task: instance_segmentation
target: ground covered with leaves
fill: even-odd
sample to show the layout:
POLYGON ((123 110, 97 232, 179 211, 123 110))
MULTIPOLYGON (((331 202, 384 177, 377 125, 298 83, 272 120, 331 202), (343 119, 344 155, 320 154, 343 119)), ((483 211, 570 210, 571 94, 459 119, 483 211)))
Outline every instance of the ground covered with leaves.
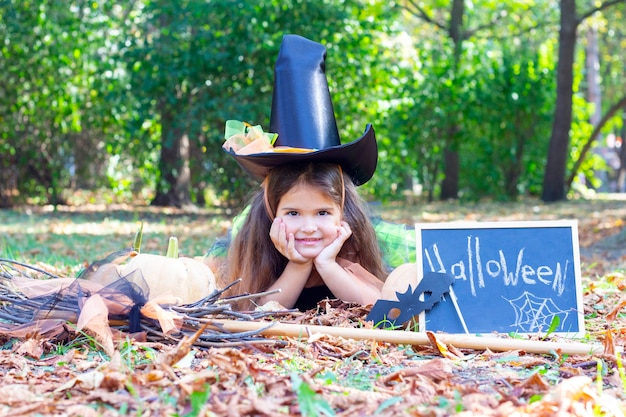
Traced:
MULTIPOLYGON (((503 351, 466 349, 441 342, 435 334, 428 344, 399 345, 378 341, 349 339, 304 331, 299 337, 268 337, 259 343, 225 343, 210 347, 200 347, 184 340, 140 341, 122 336, 116 340, 115 350, 107 354, 90 334, 69 332, 64 340, 49 340, 39 337, 3 338, 0 353, 1 392, 0 415, 15 416, 141 416, 184 416, 239 415, 279 416, 293 415, 362 416, 380 415, 581 416, 596 415, 619 416, 626 414, 626 378, 620 352, 624 345, 626 324, 623 291, 626 286, 626 252, 619 236, 626 223, 626 203, 611 201, 579 201, 553 205, 532 204, 426 205, 411 211, 401 208, 386 208, 382 214, 388 220, 411 223, 417 221, 578 219, 587 337, 582 342, 602 347, 594 355, 569 355, 557 350, 534 354, 518 348, 503 351)), ((3 253, 13 241, 13 259, 26 252, 15 246, 28 238, 25 226, 13 228, 10 215, 32 223, 32 227, 55 228, 47 234, 61 249, 72 245, 70 241, 56 240, 64 227, 76 235, 88 222, 79 227, 71 218, 81 219, 80 215, 56 216, 52 221, 40 213, 29 214, 0 212, 0 230, 6 237, 3 253)), ((294 324, 354 328, 372 327, 364 321, 369 309, 334 301, 320 303, 318 310, 280 315, 280 321, 294 324)), ((183 223, 171 218, 158 224, 161 228, 201 228, 217 222, 214 217, 185 215, 183 223)), ((119 223, 129 229, 118 233, 117 241, 132 234, 136 214, 119 223)), ((111 221, 99 221, 106 228, 111 229, 111 221)), ((552 336, 549 341, 569 342, 552 336)), ((37 241, 44 247, 45 236, 37 241)), ((164 234, 181 233, 167 229, 164 234)), ((542 340, 539 335, 528 339, 542 340)))

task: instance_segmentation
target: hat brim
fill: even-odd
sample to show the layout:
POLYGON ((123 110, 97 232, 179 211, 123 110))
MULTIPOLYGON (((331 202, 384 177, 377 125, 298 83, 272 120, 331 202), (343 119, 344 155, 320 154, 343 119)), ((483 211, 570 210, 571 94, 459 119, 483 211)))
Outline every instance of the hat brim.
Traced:
POLYGON ((378 157, 378 149, 374 130, 371 125, 367 125, 364 134, 356 140, 349 143, 306 153, 267 152, 254 154, 240 155, 231 150, 226 150, 248 174, 259 181, 264 180, 272 168, 281 165, 295 163, 322 162, 339 164, 342 168, 352 179, 356 186, 364 184, 371 179, 376 169, 378 157))

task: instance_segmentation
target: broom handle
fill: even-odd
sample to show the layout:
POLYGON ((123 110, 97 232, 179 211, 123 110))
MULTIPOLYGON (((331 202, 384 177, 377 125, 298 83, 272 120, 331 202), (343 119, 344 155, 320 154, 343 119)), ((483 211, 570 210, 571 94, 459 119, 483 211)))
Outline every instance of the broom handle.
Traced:
MULTIPOLYGON (((445 334, 436 334, 437 340, 446 344, 450 344, 458 348, 466 348, 478 350, 508 351, 521 350, 531 353, 547 353, 559 351, 563 354, 574 355, 587 355, 603 353, 604 349, 601 345, 576 342, 557 342, 498 338, 490 336, 480 336, 445 334)), ((275 322, 275 324, 260 333, 266 336, 306 337, 315 333, 357 340, 372 340, 397 344, 420 345, 430 345, 426 332, 416 332, 391 330, 351 328, 311 325, 303 325, 275 322)), ((265 322, 230 320, 219 320, 211 320, 215 325, 220 325, 225 330, 233 332, 255 331, 267 326, 272 323, 265 322)))

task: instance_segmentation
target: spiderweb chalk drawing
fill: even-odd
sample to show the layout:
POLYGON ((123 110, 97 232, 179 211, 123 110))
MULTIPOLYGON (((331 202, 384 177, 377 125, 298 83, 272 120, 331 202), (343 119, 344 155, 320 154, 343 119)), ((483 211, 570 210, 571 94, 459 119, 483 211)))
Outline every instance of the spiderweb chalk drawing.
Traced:
POLYGON ((551 298, 546 298, 538 297, 527 291, 523 291, 525 292, 515 299, 506 299, 514 309, 516 318, 514 323, 510 327, 516 327, 523 332, 535 332, 545 330, 549 328, 555 316, 560 316, 562 324, 565 321, 569 313, 561 309, 555 304, 551 298))

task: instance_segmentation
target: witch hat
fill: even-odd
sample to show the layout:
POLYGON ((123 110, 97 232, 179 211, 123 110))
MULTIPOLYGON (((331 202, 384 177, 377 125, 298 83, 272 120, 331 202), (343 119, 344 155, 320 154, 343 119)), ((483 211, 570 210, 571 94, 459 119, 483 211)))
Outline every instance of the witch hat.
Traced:
POLYGON ((294 163, 319 162, 338 163, 352 179, 356 186, 366 183, 373 175, 377 164, 378 152, 374 129, 368 123, 362 136, 347 144, 341 144, 325 72, 326 48, 322 45, 297 35, 285 35, 278 56, 274 73, 274 87, 269 131, 278 134, 273 147, 268 143, 264 151, 244 154, 226 146, 224 149, 235 158, 239 165, 253 177, 262 181, 274 166, 294 163))

